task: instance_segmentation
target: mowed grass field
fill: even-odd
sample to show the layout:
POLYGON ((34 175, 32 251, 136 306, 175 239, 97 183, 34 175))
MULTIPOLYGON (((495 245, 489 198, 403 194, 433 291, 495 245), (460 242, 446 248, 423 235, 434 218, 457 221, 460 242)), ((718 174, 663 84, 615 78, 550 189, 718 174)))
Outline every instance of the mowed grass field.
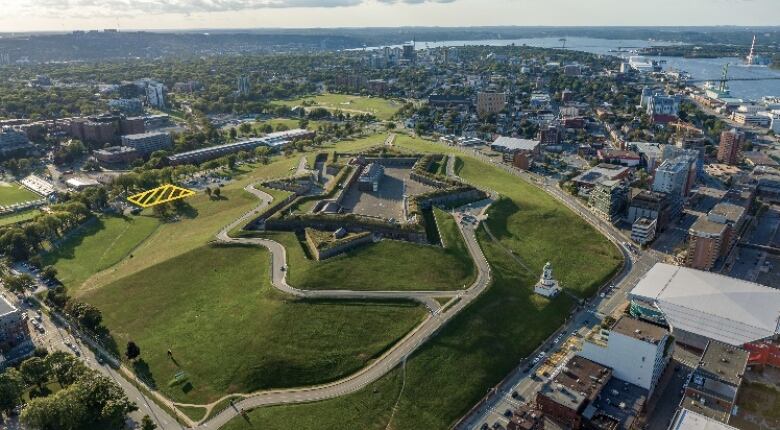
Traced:
POLYGON ((283 295, 270 286, 268 253, 260 248, 214 247, 207 245, 221 228, 258 204, 258 200, 242 189, 245 185, 265 179, 287 175, 300 158, 300 153, 290 157, 274 157, 268 165, 243 165, 236 181, 223 187, 221 199, 212 199, 202 193, 186 200, 188 206, 178 221, 167 223, 145 215, 129 218, 103 218, 66 241, 57 252, 49 254, 46 261, 57 266, 71 294, 101 309, 106 327, 111 331, 117 352, 122 353, 128 340, 138 343, 142 349, 141 360, 131 365, 171 398, 182 403, 210 403, 229 393, 314 384, 337 379, 361 368, 396 342, 423 319, 427 312, 415 303, 398 302, 302 301, 283 295), (172 383, 180 370, 186 377, 178 383, 172 383), (175 362, 167 358, 167 349, 173 350, 175 362))
POLYGON ((107 324, 121 349, 130 339, 140 345, 142 362, 135 364, 162 391, 176 401, 187 403, 209 403, 228 393, 254 391, 260 389, 302 386, 329 381, 358 370, 418 324, 426 313, 422 308, 410 303, 359 303, 347 301, 325 302, 294 300, 274 290, 270 285, 268 252, 261 248, 229 246, 202 246, 85 294, 84 299, 102 309, 107 324), (187 381, 172 383, 177 372, 184 372, 187 381), (166 355, 169 348, 173 353, 173 361, 166 355))
POLYGON ((10 183, 0 182, 0 206, 7 206, 18 203, 41 199, 43 197, 25 188, 20 183, 10 183))
POLYGON ((84 281, 97 272, 107 269, 125 258, 130 256, 134 248, 150 236, 160 225, 160 219, 149 216, 103 216, 84 226, 76 234, 72 234, 55 249, 43 255, 43 265, 53 265, 57 268, 59 280, 73 293, 77 293, 84 281))
POLYGON ((286 105, 290 107, 301 106, 305 104, 307 108, 321 107, 331 111, 340 110, 346 113, 354 114, 367 113, 372 114, 381 120, 386 120, 391 118, 404 104, 399 101, 375 97, 359 96, 326 93, 314 96, 310 96, 291 100, 276 100, 272 102, 274 103, 286 105))
POLYGON ((286 247, 289 267, 288 280, 292 286, 302 289, 342 289, 371 291, 458 290, 471 284, 476 274, 476 270, 464 243, 451 216, 443 213, 442 218, 447 237, 447 247, 412 244, 407 242, 387 240, 365 245, 341 255, 319 262, 307 257, 305 249, 294 233, 288 232, 264 232, 263 236, 277 241, 286 247))
POLYGON ((0 226, 2 226, 19 223, 21 222, 30 220, 41 214, 41 211, 37 209, 31 209, 0 216, 0 226))
MULTIPOLYGON (((464 156, 459 163, 461 175, 473 182, 496 190, 508 199, 510 203, 498 203, 489 214, 489 225, 499 240, 534 270, 526 271, 480 228, 478 238, 492 269, 494 280, 490 287, 407 362, 405 386, 392 421, 388 422, 400 389, 392 390, 404 371, 397 369, 354 395, 312 404, 265 408, 249 412, 249 422, 236 418, 230 424, 229 430, 333 427, 347 429, 391 428, 395 429, 448 428, 525 357, 529 356, 538 345, 564 322, 574 303, 566 294, 551 301, 532 294, 532 288, 545 261, 552 260, 556 277, 573 292, 584 295, 618 269, 621 262, 618 250, 583 221, 542 192, 497 168, 464 156)), ((396 143, 417 151, 450 152, 443 146, 404 136, 396 143)))

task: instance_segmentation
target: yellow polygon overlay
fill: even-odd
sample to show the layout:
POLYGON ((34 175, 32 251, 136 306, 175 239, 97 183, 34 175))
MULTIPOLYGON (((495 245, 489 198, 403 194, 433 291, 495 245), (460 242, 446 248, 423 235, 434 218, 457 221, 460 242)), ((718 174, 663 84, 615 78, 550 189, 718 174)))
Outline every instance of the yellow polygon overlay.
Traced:
POLYGON ((128 201, 143 208, 147 208, 192 196, 196 194, 194 191, 169 184, 162 186, 139 193, 128 197, 128 201))

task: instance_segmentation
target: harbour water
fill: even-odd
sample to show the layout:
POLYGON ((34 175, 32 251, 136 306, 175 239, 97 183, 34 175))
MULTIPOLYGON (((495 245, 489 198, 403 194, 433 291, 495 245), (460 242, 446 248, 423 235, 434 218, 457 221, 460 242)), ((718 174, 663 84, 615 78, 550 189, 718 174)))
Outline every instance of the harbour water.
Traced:
MULTIPOLYGON (((730 63, 729 76, 736 79, 755 78, 775 78, 778 80, 733 81, 729 83, 733 97, 749 100, 757 100, 764 96, 780 96, 780 70, 757 66, 747 67, 741 58, 690 59, 679 57, 652 57, 656 60, 665 60, 664 70, 675 69, 687 71, 696 81, 721 79, 723 65, 730 63)), ((613 55, 627 58, 636 49, 653 46, 674 45, 673 43, 655 41, 622 39, 616 40, 576 37, 566 37, 565 48, 604 55, 613 55)), ((444 47, 471 46, 494 46, 523 45, 547 48, 563 48, 563 41, 557 37, 542 38, 504 39, 462 41, 418 42, 417 49, 444 47)), ((696 82, 698 86, 703 86, 704 82, 696 82)))

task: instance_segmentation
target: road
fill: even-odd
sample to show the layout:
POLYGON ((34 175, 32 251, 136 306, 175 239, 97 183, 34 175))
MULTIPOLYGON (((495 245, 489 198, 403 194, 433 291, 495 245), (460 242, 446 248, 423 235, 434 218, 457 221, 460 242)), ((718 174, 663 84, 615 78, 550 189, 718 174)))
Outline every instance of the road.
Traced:
MULTIPOLYGON (((243 399, 226 408, 211 419, 199 425, 197 429, 217 429, 237 416, 243 411, 263 406, 319 401, 354 393, 380 378, 395 368, 433 336, 457 314, 474 300, 489 286, 491 279, 490 267, 477 241, 475 231, 478 223, 457 222, 470 254, 477 268, 477 276, 471 286, 465 290, 446 292, 433 292, 429 291, 411 292, 382 291, 378 292, 348 291, 317 291, 296 289, 286 282, 286 252, 282 245, 274 241, 261 238, 231 238, 227 232, 260 213, 271 200, 271 196, 250 186, 245 189, 262 200, 261 205, 244 215, 221 230, 217 237, 219 241, 226 243, 248 244, 266 247, 271 254, 271 284, 280 291, 299 297, 326 299, 405 299, 418 301, 426 305, 431 311, 424 321, 380 357, 358 372, 331 383, 308 387, 265 391, 242 395, 243 399), (445 309, 433 297, 452 297, 457 299, 449 302, 445 309)), ((488 205, 474 205, 472 216, 478 218, 483 215, 488 205)))
MULTIPOLYGON (((454 428, 461 429, 480 429, 486 424, 491 428, 496 422, 505 425, 510 420, 505 416, 506 410, 514 410, 523 402, 532 401, 536 392, 547 379, 534 376, 535 371, 543 364, 544 360, 533 362, 534 358, 544 351, 545 357, 557 352, 573 337, 581 337, 593 326, 606 316, 614 313, 627 303, 627 294, 653 265, 661 261, 667 260, 666 252, 671 252, 684 236, 679 233, 688 229, 672 226, 657 239, 659 247, 642 251, 635 249, 628 249, 624 244, 629 240, 622 232, 596 215, 574 198, 558 188, 555 182, 551 183, 547 178, 535 175, 504 164, 488 157, 478 151, 459 148, 461 152, 474 156, 503 169, 542 189, 578 214, 613 242, 623 253, 625 261, 623 269, 611 282, 616 288, 603 288, 598 295, 576 310, 564 326, 554 333, 528 357, 520 361, 515 369, 496 387, 490 390, 486 395, 454 428)), ((568 360, 567 356, 562 362, 568 360)))
MULTIPOLYGON (((144 415, 148 415, 154 420, 160 430, 180 430, 185 428, 159 406, 150 400, 117 369, 116 364, 110 365, 106 359, 98 359, 93 350, 85 345, 78 334, 73 335, 74 331, 61 324, 55 324, 51 317, 46 313, 41 313, 40 322, 43 327, 43 332, 30 325, 30 332, 36 345, 45 347, 50 351, 64 351, 72 354, 76 353, 84 364, 112 380, 121 387, 129 399, 138 405, 139 410, 129 415, 130 425, 139 424, 144 415)), ((33 319, 35 314, 35 309, 8 293, 3 292, 6 298, 28 314, 33 319)))

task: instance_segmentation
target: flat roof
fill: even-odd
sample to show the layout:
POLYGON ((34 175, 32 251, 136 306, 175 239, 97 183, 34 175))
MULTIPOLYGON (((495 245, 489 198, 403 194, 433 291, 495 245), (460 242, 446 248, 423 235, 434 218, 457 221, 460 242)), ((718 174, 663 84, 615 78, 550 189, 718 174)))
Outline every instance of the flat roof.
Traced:
POLYGON ((723 216, 723 217, 732 222, 737 222, 743 216, 745 212, 745 208, 741 206, 732 203, 726 202, 721 202, 716 204, 710 212, 710 214, 723 216))
POLYGON ((558 374, 550 381, 542 386, 540 393, 560 404, 576 410, 587 400, 591 401, 600 393, 611 377, 612 371, 606 367, 580 356, 573 356, 566 364, 558 374))
POLYGON ((707 346, 700 360, 699 368, 718 377, 722 380, 736 386, 741 384, 749 356, 748 352, 741 348, 715 341, 710 341, 707 346))
POLYGON ((728 418, 731 411, 727 411, 723 408, 718 406, 716 402, 708 402, 704 403, 689 395, 685 395, 679 405, 684 408, 695 412, 702 416, 710 419, 714 421, 725 422, 728 418))
POLYGON ((669 430, 737 430, 736 428, 712 418, 690 410, 686 408, 682 408, 678 412, 673 422, 669 428, 669 430))
POLYGON ((131 139, 139 139, 158 136, 163 135, 169 136, 169 133, 165 132, 153 131, 148 132, 135 134, 123 135, 122 138, 131 139))
POLYGON ((630 293, 631 297, 652 303, 663 313, 672 330, 681 329, 732 345, 739 346, 775 335, 780 331, 780 290, 722 275, 658 262, 641 279, 630 293))
POLYGON ((726 224, 723 224, 712 221, 706 216, 700 216, 694 223, 690 228, 689 231, 693 233, 701 233, 709 235, 722 234, 726 228, 726 224))
POLYGON ((630 337, 650 343, 657 344, 668 335, 668 330, 662 327, 625 315, 623 315, 612 325, 611 330, 630 337))
POLYGON ((490 146, 498 146, 506 148, 510 150, 527 150, 531 151, 536 149, 540 143, 535 140, 524 139, 501 136, 494 141, 490 146))

